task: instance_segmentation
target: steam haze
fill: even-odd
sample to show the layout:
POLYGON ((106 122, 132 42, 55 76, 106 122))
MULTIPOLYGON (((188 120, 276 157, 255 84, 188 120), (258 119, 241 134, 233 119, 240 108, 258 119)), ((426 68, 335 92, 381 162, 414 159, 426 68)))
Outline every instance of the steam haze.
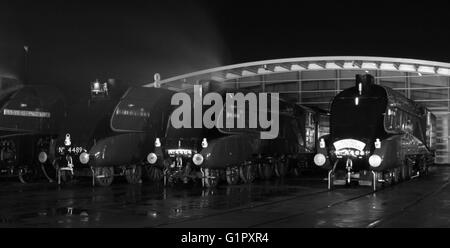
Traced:
POLYGON ((195 3, 187 1, 152 1, 130 4, 111 3, 106 1, 94 3, 81 3, 55 2, 14 4, 9 6, 13 11, 15 25, 9 25, 5 33, 14 38, 14 46, 21 47, 25 44, 30 47, 29 60, 30 82, 34 83, 55 85, 68 92, 86 92, 89 82, 98 79, 116 78, 130 85, 139 85, 152 81, 154 73, 159 72, 163 78, 226 64, 226 51, 220 34, 206 6, 201 8, 199 2, 195 3))

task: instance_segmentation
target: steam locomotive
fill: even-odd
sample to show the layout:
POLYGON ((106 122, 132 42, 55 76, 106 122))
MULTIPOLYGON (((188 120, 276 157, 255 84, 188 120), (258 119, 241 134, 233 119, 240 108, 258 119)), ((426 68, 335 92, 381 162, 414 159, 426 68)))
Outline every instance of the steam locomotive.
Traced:
POLYGON ((39 155, 39 162, 45 166, 47 175, 51 178, 58 181, 58 184, 66 183, 72 181, 77 176, 91 176, 93 182, 101 180, 102 171, 89 167, 89 149, 97 143, 101 139, 109 136, 114 133, 109 127, 109 117, 124 91, 123 87, 113 79, 101 84, 98 80, 91 83, 90 95, 82 97, 76 102, 67 108, 67 113, 65 117, 60 119, 61 126, 49 149, 41 151, 39 155))
POLYGON ((65 102, 63 96, 57 89, 47 86, 6 84, 6 80, 2 80, 2 94, 0 100, 1 115, 0 120, 0 171, 2 175, 9 176, 18 176, 21 182, 26 182, 37 178, 40 170, 47 176, 44 167, 38 168, 39 164, 37 158, 40 152, 48 150, 53 145, 52 140, 57 136, 60 123, 59 121, 64 117, 65 111, 65 102))
MULTIPOLYGON (((261 133, 266 129, 258 128, 250 128, 247 121, 244 127, 229 128, 224 125, 221 127, 217 125, 211 128, 202 127, 196 128, 175 127, 168 123, 164 137, 157 137, 155 141, 155 150, 149 154, 147 158, 154 181, 163 179, 165 185, 181 181, 185 183, 201 179, 203 186, 211 188, 217 186, 220 180, 225 180, 229 184, 236 184, 240 181, 250 183, 258 177, 265 179, 271 178, 275 174, 280 177, 286 175, 290 164, 298 162, 309 156, 311 161, 316 149, 316 141, 319 134, 318 130, 325 131, 321 126, 327 127, 326 118, 319 118, 318 114, 326 116, 323 112, 319 112, 309 108, 278 99, 280 104, 278 112, 279 118, 279 134, 272 139, 261 139, 261 133), (319 119, 325 122, 318 124, 319 119)), ((225 88, 222 84, 212 81, 199 82, 202 88, 201 93, 213 92, 220 95, 223 100, 230 93, 237 93, 236 89, 225 88)), ((250 111, 248 103, 243 114, 240 109, 234 113, 225 108, 225 105, 221 105, 222 113, 233 116, 237 120, 238 115, 244 115, 248 121, 250 111)), ((187 92, 194 100, 196 92, 187 92)), ((208 111, 204 105, 201 112, 203 114, 208 111)), ((191 107, 191 112, 195 113, 194 102, 191 107)), ((195 125, 193 118, 191 125, 195 125)), ((216 116, 218 123, 220 118, 216 116)))
POLYGON ((376 190, 386 184, 391 184, 427 173, 429 165, 433 163, 436 140, 436 118, 428 109, 386 86, 375 85, 373 75, 356 75, 356 85, 341 92, 334 98, 331 104, 331 111, 330 132, 329 136, 321 138, 318 151, 313 160, 317 166, 328 169, 328 188, 332 189, 334 185, 343 185, 355 182, 364 185, 372 186, 376 190))
POLYGON ((143 171, 153 176, 154 171, 149 168, 146 162, 146 158, 150 151, 154 150, 159 141, 156 137, 161 137, 164 133, 170 111, 170 106, 171 96, 176 92, 166 89, 158 88, 130 87, 115 108, 110 120, 110 127, 113 133, 95 143, 89 151, 89 164, 96 172, 96 176, 97 184, 106 186, 112 183, 114 176, 114 171, 119 169, 129 183, 134 184, 140 182, 143 171))

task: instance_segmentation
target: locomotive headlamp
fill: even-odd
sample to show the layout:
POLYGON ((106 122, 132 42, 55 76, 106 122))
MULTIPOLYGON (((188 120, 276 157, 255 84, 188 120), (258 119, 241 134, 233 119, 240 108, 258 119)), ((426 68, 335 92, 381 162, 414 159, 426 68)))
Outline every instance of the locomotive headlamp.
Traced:
POLYGON ((156 154, 152 152, 153 153, 149 153, 147 157, 147 161, 151 164, 155 164, 157 161, 157 156, 156 154))
POLYGON ((374 154, 369 157, 369 164, 373 167, 379 167, 381 165, 382 159, 379 155, 374 154))
POLYGON ((48 157, 49 156, 45 153, 47 152, 43 152, 43 151, 39 153, 38 158, 39 162, 41 163, 45 163, 47 161, 48 157))
POLYGON ((80 154, 79 159, 82 164, 87 164, 89 161, 89 154, 85 152, 84 152, 80 154))
POLYGON ((323 138, 321 138, 320 141, 320 148, 325 148, 325 142, 323 138))
POLYGON ((155 144, 155 147, 161 147, 161 143, 159 138, 156 138, 155 142, 154 146, 155 144))
POLYGON ((324 155, 320 153, 319 153, 315 155, 314 158, 314 163, 318 166, 323 166, 325 164, 326 160, 326 159, 325 155, 324 155))
POLYGON ((71 137, 69 133, 67 133, 65 137, 64 145, 66 146, 70 146, 71 144, 71 137))
POLYGON ((377 149, 381 148, 381 144, 380 139, 377 138, 375 142, 375 148, 377 149))
POLYGON ((96 91, 100 91, 100 83, 97 81, 96 80, 93 84, 93 90, 96 91))
POLYGON ((207 148, 208 147, 208 143, 206 138, 203 138, 202 143, 201 144, 203 148, 207 148))
POLYGON ((202 155, 197 153, 197 154, 194 155, 192 159, 194 164, 198 166, 202 164, 204 160, 203 156, 202 155))

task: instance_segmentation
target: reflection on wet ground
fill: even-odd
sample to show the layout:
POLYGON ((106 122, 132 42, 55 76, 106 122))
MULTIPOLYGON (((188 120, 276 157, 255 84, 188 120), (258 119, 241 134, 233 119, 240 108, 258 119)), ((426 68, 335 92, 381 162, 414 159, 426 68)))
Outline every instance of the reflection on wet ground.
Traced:
POLYGON ((107 188, 91 187, 88 182, 60 187, 53 184, 39 183, 24 185, 11 181, 0 183, 0 227, 423 227, 450 227, 450 186, 449 188, 450 167, 435 167, 428 176, 399 184, 374 193, 367 187, 345 187, 330 191, 326 190, 326 183, 321 176, 308 176, 257 182, 251 185, 222 186, 212 190, 204 189, 199 185, 178 185, 171 187, 145 183, 138 185, 130 185, 119 183, 107 188))

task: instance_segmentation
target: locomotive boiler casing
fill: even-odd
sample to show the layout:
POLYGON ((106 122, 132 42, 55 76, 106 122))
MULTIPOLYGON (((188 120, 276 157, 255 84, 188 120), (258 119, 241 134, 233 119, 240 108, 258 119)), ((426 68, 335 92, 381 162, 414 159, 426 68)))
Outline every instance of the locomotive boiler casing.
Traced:
POLYGON ((207 148, 202 149, 200 153, 204 157, 204 161, 201 166, 204 168, 219 169, 223 169, 230 166, 242 163, 244 161, 248 161, 252 159, 254 155, 258 154, 260 151, 262 141, 252 135, 242 134, 244 135, 233 135, 221 137, 210 141, 207 148))
POLYGON ((112 136, 100 140, 90 148, 89 153, 90 154, 89 165, 93 167, 118 166, 140 161, 143 159, 143 155, 148 151, 148 147, 152 146, 153 142, 149 142, 152 138, 149 139, 145 133, 127 133, 112 136))
POLYGON ((108 137, 99 140, 90 148, 89 152, 90 160, 89 164, 94 167, 115 166, 129 165, 142 162, 145 162, 147 156, 150 152, 154 152, 159 156, 158 163, 159 165, 163 158, 162 152, 155 146, 155 139, 164 137, 164 128, 167 122, 167 117, 171 105, 170 104, 171 96, 176 92, 161 88, 153 88, 133 87, 128 90, 117 105, 111 117, 109 125, 114 132, 108 137))

